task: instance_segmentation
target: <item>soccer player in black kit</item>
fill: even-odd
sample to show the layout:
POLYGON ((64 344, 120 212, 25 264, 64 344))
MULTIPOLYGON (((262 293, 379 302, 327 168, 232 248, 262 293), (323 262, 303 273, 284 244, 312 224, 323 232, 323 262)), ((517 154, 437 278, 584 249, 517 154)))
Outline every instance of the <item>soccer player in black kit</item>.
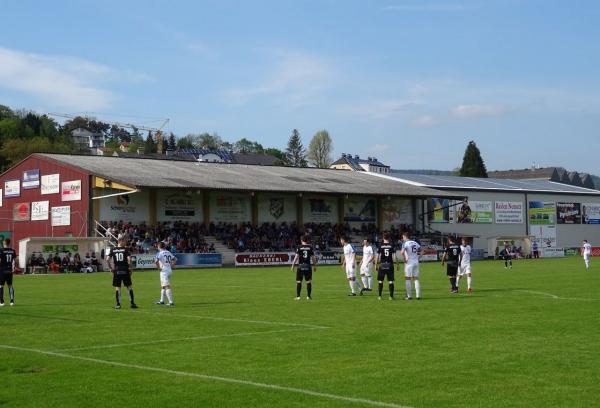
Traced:
POLYGON ((125 240, 119 240, 117 247, 111 249, 109 254, 106 258, 110 269, 113 274, 113 287, 115 288, 116 304, 115 309, 121 309, 121 285, 123 284, 128 290, 132 309, 138 308, 134 301, 134 295, 132 287, 131 272, 130 268, 131 262, 131 257, 129 251, 125 246, 125 240))
POLYGON ((461 249, 459 245, 455 241, 453 237, 448 238, 449 243, 444 254, 442 258, 442 267, 447 263, 447 275, 450 281, 452 293, 458 293, 457 278, 459 262, 459 258, 461 253, 461 249))
POLYGON ((301 237, 301 245, 297 248, 295 257, 294 257, 291 268, 292 272, 296 263, 298 266, 296 273, 296 296, 295 300, 300 300, 300 297, 303 278, 306 282, 307 296, 307 300, 312 300, 312 277, 313 271, 316 271, 317 260, 312 247, 309 243, 309 237, 305 235, 301 237))
POLYGON ((10 239, 6 238, 3 243, 4 247, 0 251, 0 307, 4 305, 4 286, 7 285, 9 290, 10 304, 12 307, 14 304, 13 273, 15 268, 17 256, 15 250, 10 247, 10 239))
POLYGON ((383 233, 383 244, 378 248, 377 263, 378 295, 378 299, 381 300, 384 279, 387 278, 389 286, 389 299, 394 300, 394 273, 395 251, 394 247, 390 242, 390 237, 388 233, 383 233))

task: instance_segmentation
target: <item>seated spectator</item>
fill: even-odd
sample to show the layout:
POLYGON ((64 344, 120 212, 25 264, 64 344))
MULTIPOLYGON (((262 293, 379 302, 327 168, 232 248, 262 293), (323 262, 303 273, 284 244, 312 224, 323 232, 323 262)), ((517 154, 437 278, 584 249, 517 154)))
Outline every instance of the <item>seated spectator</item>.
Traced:
POLYGON ((81 270, 83 266, 83 264, 79 253, 75 253, 74 257, 73 255, 73 260, 74 268, 73 266, 74 271, 79 272, 81 272, 81 270))
POLYGON ((102 270, 102 266, 97 257, 96 256, 95 252, 92 252, 91 255, 91 264, 95 271, 101 272, 102 270))

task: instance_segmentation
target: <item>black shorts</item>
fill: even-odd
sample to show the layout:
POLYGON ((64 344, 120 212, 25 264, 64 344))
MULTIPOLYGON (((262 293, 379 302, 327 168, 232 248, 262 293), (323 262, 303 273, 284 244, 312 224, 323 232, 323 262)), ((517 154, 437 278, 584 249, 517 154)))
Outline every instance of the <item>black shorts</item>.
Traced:
POLYGON ((296 272, 296 281, 302 281, 303 279, 306 281, 311 281, 312 279, 312 272, 313 274, 312 267, 309 265, 299 265, 296 272))
POLYGON ((114 273, 113 276, 113 287, 121 287, 121 285, 128 287, 132 285, 131 275, 130 273, 124 274, 120 274, 114 273))
POLYGON ((13 273, 8 273, 0 272, 0 286, 7 285, 12 286, 13 282, 13 273))
POLYGON ((377 280, 383 282, 386 277, 388 281, 389 282, 393 282, 395 277, 394 268, 394 266, 390 264, 381 264, 379 268, 377 276, 377 280))
POLYGON ((447 267, 447 276, 457 276, 458 274, 458 266, 448 264, 447 267))
POLYGON ((507 261, 512 259, 512 256, 509 254, 505 254, 503 257, 503 259, 507 261))

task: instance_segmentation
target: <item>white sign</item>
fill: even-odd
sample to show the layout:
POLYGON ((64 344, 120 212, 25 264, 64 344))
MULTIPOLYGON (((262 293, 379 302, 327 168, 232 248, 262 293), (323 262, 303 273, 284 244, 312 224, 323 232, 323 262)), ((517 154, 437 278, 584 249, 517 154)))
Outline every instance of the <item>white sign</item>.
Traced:
POLYGON ((541 256, 544 258, 548 258, 563 257, 565 256, 564 249, 565 248, 542 248, 541 252, 541 256))
POLYGON ((20 184, 21 186, 20 180, 8 180, 10 181, 5 181, 4 188, 4 196, 7 197, 19 197, 20 195, 20 184))
POLYGON ((71 214, 70 206, 61 206, 57 207, 51 207, 51 227, 62 226, 70 226, 70 212, 71 214))
POLYGON ((81 200, 81 180, 70 181, 62 182, 61 201, 77 201, 81 200))
POLYGON ((199 191, 173 190, 159 190, 157 194, 157 217, 158 221, 194 221, 199 222, 203 221, 202 202, 202 196, 199 191))
POLYGON ((156 268, 155 261, 155 255, 147 254, 136 254, 132 256, 135 257, 135 268, 138 269, 147 269, 156 268))
MULTIPOLYGON (((149 218, 149 195, 146 190, 141 192, 104 198, 100 200, 100 221, 111 221, 148 222, 149 218)), ((110 191, 116 192, 114 189, 110 191)))
POLYGON ((56 194, 60 192, 60 174, 52 174, 48 175, 41 175, 41 194, 43 195, 52 194, 56 194))
POLYGON ((36 202, 31 202, 31 221, 48 220, 49 216, 49 201, 40 201, 36 202))
POLYGON ((266 223, 290 223, 295 222, 297 218, 296 197, 291 195, 271 194, 260 194, 258 197, 258 220, 259 224, 266 223))
POLYGON ((311 196, 313 197, 307 197, 303 199, 303 219, 305 223, 330 223, 334 224, 339 222, 338 207, 338 199, 334 197, 311 196))
POLYGON ((600 224, 600 203, 582 203, 582 224, 600 224))
POLYGON ((520 224, 524 223, 524 202, 496 201, 495 204, 495 224, 520 224))
POLYGON ((210 220, 214 222, 220 222, 243 223, 251 221, 251 208, 250 195, 243 193, 229 193, 213 192, 210 196, 210 220))

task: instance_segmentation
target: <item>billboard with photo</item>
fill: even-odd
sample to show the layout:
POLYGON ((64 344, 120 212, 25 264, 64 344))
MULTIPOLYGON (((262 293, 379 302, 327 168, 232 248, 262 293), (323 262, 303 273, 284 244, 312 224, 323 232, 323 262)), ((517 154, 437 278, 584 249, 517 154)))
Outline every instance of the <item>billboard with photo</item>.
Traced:
POLYGON ((563 202, 556 203, 556 210, 557 224, 581 224, 582 219, 581 212, 581 204, 571 202, 567 203, 563 202))
POLYGON ((428 219, 430 223, 449 223, 450 215, 449 205, 450 203, 448 199, 442 198, 433 198, 428 201, 428 219))
POLYGON ((336 223, 339 221, 338 208, 338 199, 335 197, 312 196, 303 198, 303 221, 306 223, 336 223))
POLYGON ((582 203, 582 224, 600 224, 600 203, 582 203))
POLYGON ((199 222, 203 221, 202 200, 202 196, 199 191, 173 190, 159 190, 157 193, 157 220, 162 222, 171 221, 192 221, 199 222))
POLYGON ((496 201, 494 206, 495 214, 494 219, 496 224, 524 224, 524 202, 504 201, 496 201))
POLYGON ((465 200, 461 201, 455 202, 457 204, 450 209, 450 219, 455 223, 467 224, 471 223, 476 224, 488 224, 493 222, 494 216, 493 206, 491 201, 474 201, 465 200))
POLYGON ((41 175, 41 195, 54 194, 58 194, 60 191, 60 174, 52 174, 48 175, 41 175))
POLYGON ((23 171, 22 186, 23 189, 32 189, 40 187, 40 169, 34 169, 30 170, 23 171))
POLYGON ((555 202, 529 201, 529 221, 530 225, 554 225, 556 222, 556 206, 555 202))
POLYGON ((257 202, 258 208, 258 220, 259 224, 266 223, 294 223, 297 219, 297 213, 296 196, 292 195, 278 194, 259 194, 257 202))

